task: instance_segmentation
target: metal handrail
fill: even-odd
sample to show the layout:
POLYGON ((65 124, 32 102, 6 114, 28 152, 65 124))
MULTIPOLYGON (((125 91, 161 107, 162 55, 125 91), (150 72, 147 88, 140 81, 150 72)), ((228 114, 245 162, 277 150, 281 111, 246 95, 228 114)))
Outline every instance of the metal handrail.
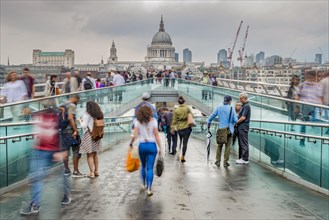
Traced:
POLYGON ((252 122, 270 123, 282 124, 297 125, 303 125, 307 126, 318 127, 329 128, 329 122, 328 124, 324 123, 320 123, 304 122, 288 121, 279 121, 263 120, 249 120, 252 122))
MULTIPOLYGON (((260 122, 261 123, 272 123, 281 124, 298 125, 302 125, 316 127, 329 128, 329 124, 323 123, 319 123, 305 122, 287 121, 279 121, 265 120, 251 119, 250 122, 256 123, 260 122)), ((202 121, 199 119, 206 119, 209 117, 196 117, 196 121, 197 121, 203 124, 207 122, 206 121, 202 121)), ((217 123, 216 121, 215 123, 217 123)))
POLYGON ((263 82, 253 81, 237 80, 227 79, 217 78, 217 80, 231 82, 245 83, 250 84, 255 84, 262 85, 273 86, 286 87, 290 87, 290 85, 280 84, 276 84, 263 82))
MULTIPOLYGON (((325 137, 319 136, 310 135, 298 133, 288 132, 276 130, 265 129, 263 128, 250 127, 249 130, 255 130, 264 131, 269 133, 280 134, 289 135, 298 137, 302 137, 312 139, 319 139, 324 141, 328 141, 329 144, 329 137, 325 137)), ((204 121, 200 121, 196 120, 196 122, 200 122, 202 124, 206 124, 206 122, 204 121)), ((218 124, 218 122, 211 122, 214 124, 218 124)))
MULTIPOLYGON (((20 122, 6 123, 2 123, 1 122, 0 127, 7 127, 18 126, 33 125, 39 122, 34 121, 30 121, 28 122, 20 122)), ((104 120, 118 119, 123 118, 132 118, 132 116, 127 116, 123 117, 114 117, 116 118, 110 117, 104 117, 104 120)), ((124 122, 126 121, 121 121, 117 122, 108 122, 111 123, 115 123, 124 122)))
MULTIPOLYGON (((293 100, 291 99, 274 96, 263 94, 261 94, 247 91, 246 93, 256 96, 260 96, 261 97, 274 99, 286 102, 311 106, 324 109, 329 109, 329 106, 316 104, 304 102, 303 101, 293 100)), ((203 84, 202 83, 188 80, 180 79, 182 81, 186 84, 196 84, 201 86, 205 86, 217 89, 221 89, 221 87, 209 85, 203 84)), ((237 90, 225 87, 224 89, 229 90, 235 92, 237 92, 237 90)))
MULTIPOLYGON (((2 137, 0 137, 0 143, 1 145, 1 141, 5 141, 11 139, 21 138, 27 136, 34 136, 39 134, 39 132, 35 132, 33 133, 21 134, 8 136, 2 137)), ((128 120, 124 121, 118 122, 112 122, 106 123, 105 122, 104 127, 116 126, 122 124, 131 124, 133 120, 128 120)), ((78 129, 81 129, 81 127, 78 127, 78 129)), ((15 124, 19 124, 21 123, 17 123, 15 124)))
POLYGON ((282 134, 286 135, 302 137, 310 139, 319 139, 323 141, 328 141, 329 144, 329 137, 316 136, 312 135, 303 134, 297 133, 289 132, 274 130, 267 129, 261 128, 250 127, 249 130, 253 130, 264 131, 269 133, 282 134))
POLYGON ((25 104, 27 104, 31 102, 36 102, 45 100, 49 99, 53 99, 57 98, 64 97, 71 95, 77 94, 77 95, 88 92, 97 91, 108 90, 114 88, 128 87, 133 85, 135 84, 139 84, 142 82, 146 82, 150 79, 147 79, 138 81, 134 82, 131 82, 123 85, 117 86, 105 87, 101 88, 97 88, 88 90, 84 90, 70 93, 66 93, 58 95, 45 97, 40 98, 36 98, 29 100, 20 101, 11 103, 0 104, 0 106, 1 108, 6 107, 18 105, 25 104))

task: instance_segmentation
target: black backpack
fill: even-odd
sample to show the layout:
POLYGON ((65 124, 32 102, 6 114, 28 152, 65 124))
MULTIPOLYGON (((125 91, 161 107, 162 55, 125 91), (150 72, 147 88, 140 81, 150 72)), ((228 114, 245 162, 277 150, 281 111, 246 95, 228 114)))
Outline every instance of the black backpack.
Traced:
POLYGON ((86 77, 85 79, 86 79, 84 83, 84 89, 87 90, 93 89, 93 84, 90 79, 86 77))
POLYGON ((68 104, 65 104, 61 106, 60 105, 59 110, 60 110, 58 114, 58 127, 60 130, 64 130, 68 127, 69 123, 68 115, 67 110, 68 104))

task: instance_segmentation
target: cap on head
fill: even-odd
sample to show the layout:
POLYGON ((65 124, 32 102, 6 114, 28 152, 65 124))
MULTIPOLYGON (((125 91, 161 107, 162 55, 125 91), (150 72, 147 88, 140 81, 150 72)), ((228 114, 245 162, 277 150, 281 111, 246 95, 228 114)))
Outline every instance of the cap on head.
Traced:
POLYGON ((224 102, 227 103, 231 101, 232 101, 232 97, 228 95, 227 94, 224 98, 224 102))
POLYGON ((142 94, 142 99, 145 100, 151 99, 149 98, 151 97, 149 93, 145 92, 142 94))

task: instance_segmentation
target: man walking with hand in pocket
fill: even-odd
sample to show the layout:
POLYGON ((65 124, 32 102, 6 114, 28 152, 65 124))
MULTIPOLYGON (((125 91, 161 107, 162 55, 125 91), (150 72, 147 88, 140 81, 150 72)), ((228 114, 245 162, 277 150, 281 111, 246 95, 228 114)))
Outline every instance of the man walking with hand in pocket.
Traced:
POLYGON ((237 121, 238 120, 234 109, 231 107, 232 97, 228 95, 225 95, 223 105, 218 106, 215 110, 210 116, 207 121, 208 127, 208 131, 209 129, 212 121, 217 115, 218 119, 218 128, 216 136, 217 145, 216 160, 215 164, 219 167, 220 165, 222 148, 225 143, 224 162, 224 167, 228 167, 230 165, 228 161, 229 161, 229 157, 232 140, 232 135, 234 131, 234 125, 237 121))

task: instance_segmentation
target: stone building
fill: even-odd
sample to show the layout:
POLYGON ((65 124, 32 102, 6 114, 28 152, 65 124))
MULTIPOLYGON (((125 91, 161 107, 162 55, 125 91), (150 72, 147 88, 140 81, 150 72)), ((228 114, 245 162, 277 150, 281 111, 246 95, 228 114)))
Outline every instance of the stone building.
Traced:
POLYGON ((33 51, 33 66, 61 66, 70 68, 74 66, 74 51, 70 50, 71 49, 66 49, 65 52, 43 52, 40 50, 36 49, 34 50, 33 51))

